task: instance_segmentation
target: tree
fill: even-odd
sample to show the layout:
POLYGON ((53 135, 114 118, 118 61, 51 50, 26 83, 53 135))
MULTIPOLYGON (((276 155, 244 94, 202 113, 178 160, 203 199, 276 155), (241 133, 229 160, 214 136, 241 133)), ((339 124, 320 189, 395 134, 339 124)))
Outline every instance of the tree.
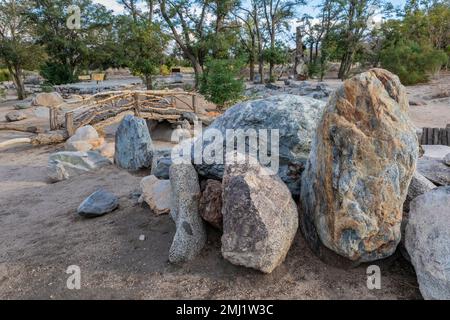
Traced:
POLYGON ((19 101, 26 97, 24 82, 23 70, 27 68, 32 69, 36 66, 42 56, 40 48, 33 43, 32 38, 32 28, 29 22, 26 18, 26 14, 30 9, 31 1, 23 0, 0 0, 0 59, 6 65, 15 85, 19 101))

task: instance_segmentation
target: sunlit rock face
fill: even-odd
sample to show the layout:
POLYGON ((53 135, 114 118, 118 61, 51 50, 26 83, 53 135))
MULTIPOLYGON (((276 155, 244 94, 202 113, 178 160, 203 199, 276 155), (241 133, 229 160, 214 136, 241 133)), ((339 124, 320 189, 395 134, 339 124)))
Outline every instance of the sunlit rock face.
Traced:
POLYGON ((303 234, 313 249, 320 254, 322 244, 336 253, 357 263, 377 260, 391 255, 395 250, 401 238, 402 209, 419 155, 419 143, 412 124, 408 116, 408 102, 405 89, 395 75, 383 69, 373 69, 346 81, 330 99, 316 133, 311 152, 302 180, 301 203, 303 234))

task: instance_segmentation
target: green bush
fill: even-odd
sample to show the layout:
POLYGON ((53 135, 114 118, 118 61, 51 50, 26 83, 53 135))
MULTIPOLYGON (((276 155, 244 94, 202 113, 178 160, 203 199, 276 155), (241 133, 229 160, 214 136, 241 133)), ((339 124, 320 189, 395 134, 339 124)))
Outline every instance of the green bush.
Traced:
POLYGON ((434 73, 440 70, 441 67, 447 63, 448 57, 444 51, 435 49, 426 44, 419 44, 413 41, 404 41, 395 45, 391 45, 381 51, 381 63, 383 67, 398 75, 403 84, 410 85, 418 83, 427 82, 430 74, 434 73))
POLYGON ((224 107, 228 104, 235 101, 240 98, 244 91, 244 81, 239 75, 242 64, 240 61, 224 59, 207 60, 206 68, 201 80, 200 92, 210 101, 216 104, 220 107, 224 107))
POLYGON ((6 69, 0 69, 0 82, 9 81, 10 81, 10 75, 8 70, 6 69))
POLYGON ((53 85, 59 85, 63 84, 72 83, 76 81, 75 77, 68 66, 57 63, 47 62, 41 66, 40 72, 41 76, 45 78, 47 83, 53 85))

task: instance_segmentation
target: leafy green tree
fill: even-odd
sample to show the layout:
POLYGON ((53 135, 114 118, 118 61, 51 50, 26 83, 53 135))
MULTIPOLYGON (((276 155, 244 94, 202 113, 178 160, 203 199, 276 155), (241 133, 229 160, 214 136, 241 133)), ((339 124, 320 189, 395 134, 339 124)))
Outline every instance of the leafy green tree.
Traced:
POLYGON ((212 59, 207 61, 205 71, 202 76, 200 91, 210 101, 217 104, 220 107, 224 107, 229 103, 234 101, 241 97, 245 88, 243 79, 239 75, 242 66, 241 62, 237 60, 219 59, 212 59))
POLYGON ((26 13, 31 9, 31 2, 26 0, 0 0, 0 61, 6 66, 11 77, 15 85, 19 101, 26 97, 23 69, 34 69, 37 65, 42 57, 42 51, 39 46, 35 45, 32 40, 32 27, 26 17, 26 13))

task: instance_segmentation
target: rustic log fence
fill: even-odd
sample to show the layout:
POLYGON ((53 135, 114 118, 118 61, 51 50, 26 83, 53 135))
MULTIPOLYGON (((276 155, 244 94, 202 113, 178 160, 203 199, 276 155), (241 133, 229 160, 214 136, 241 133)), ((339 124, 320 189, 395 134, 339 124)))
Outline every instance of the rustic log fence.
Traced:
POLYGON ((448 124, 446 128, 423 128, 422 133, 421 140, 421 144, 424 145, 441 145, 450 146, 450 124, 448 124))

